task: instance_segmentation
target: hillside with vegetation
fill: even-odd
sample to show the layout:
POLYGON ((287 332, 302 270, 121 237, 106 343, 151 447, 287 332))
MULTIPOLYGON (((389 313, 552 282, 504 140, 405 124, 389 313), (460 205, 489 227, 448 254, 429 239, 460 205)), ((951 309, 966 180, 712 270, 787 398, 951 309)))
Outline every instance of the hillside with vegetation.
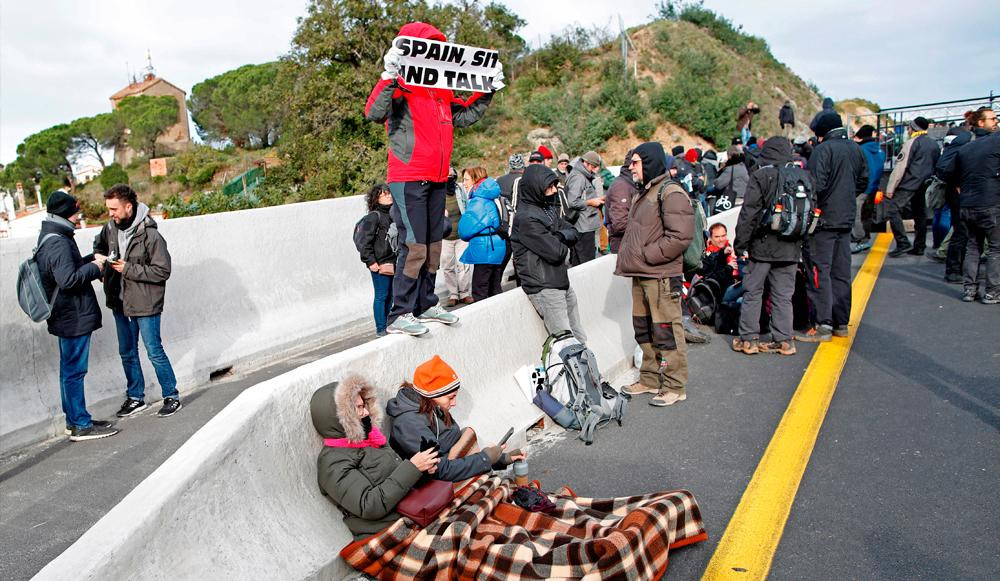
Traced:
MULTIPOLYGON (((418 20, 435 24, 452 42, 498 49, 509 85, 498 94, 482 120, 471 128, 456 130, 453 166, 484 165, 493 176, 503 171, 510 153, 525 153, 543 144, 554 151, 578 155, 592 148, 602 154, 608 165, 617 165, 631 145, 655 138, 667 148, 677 144, 723 150, 736 132, 736 111, 750 99, 763 110, 754 120, 754 133, 764 136, 779 133, 778 110, 786 99, 793 102, 801 134, 821 102, 816 89, 774 58, 765 42, 699 3, 661 2, 656 19, 627 31, 630 46, 627 70, 621 55, 621 36, 605 29, 568 28, 534 52, 517 33, 526 23, 502 4, 465 0, 449 4, 429 4, 424 0, 311 0, 292 40, 289 52, 278 61, 225 71, 192 87, 188 106, 203 141, 168 160, 168 175, 150 178, 147 155, 126 168, 108 165, 103 176, 80 190, 89 219, 102 220, 102 188, 126 179, 151 206, 161 205, 170 216, 182 216, 357 194, 385 178, 386 141, 384 127, 364 120, 364 104, 382 69, 382 56, 402 24, 418 20), (267 167, 263 183, 251 192, 223 194, 222 185, 252 167, 267 167)), ((118 114, 76 120, 29 137, 0 179, 5 188, 31 177, 32 168, 42 167, 46 192, 75 156, 113 145, 124 127, 150 117, 118 114)), ((152 140, 160 126, 146 122, 152 140)))

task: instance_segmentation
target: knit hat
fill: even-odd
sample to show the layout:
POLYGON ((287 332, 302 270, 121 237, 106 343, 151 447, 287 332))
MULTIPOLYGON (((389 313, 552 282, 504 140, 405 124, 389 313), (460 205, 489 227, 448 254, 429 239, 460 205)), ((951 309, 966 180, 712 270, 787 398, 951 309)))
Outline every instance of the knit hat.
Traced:
POLYGON ((540 163, 544 162, 545 157, 542 153, 538 151, 533 151, 529 156, 529 163, 540 163))
POLYGON ((582 160, 599 167, 603 164, 600 156, 594 151, 589 151, 584 154, 581 157, 582 160))
POLYGON ((61 190, 57 190, 50 195, 46 205, 46 209, 48 213, 67 219, 79 212, 80 208, 78 202, 73 196, 61 190))
POLYGON ((430 360, 426 361, 417 367, 414 373, 413 382, 414 387, 423 398, 434 398, 450 394, 460 389, 460 382, 455 371, 436 354, 430 360))
POLYGON ((875 130, 873 126, 866 124, 861 127, 856 131, 854 136, 859 139, 864 140, 873 138, 875 130))
POLYGON ((569 162, 570 158, 568 154, 566 153, 560 153, 558 157, 558 162, 569 162))
POLYGON ((693 148, 687 150, 684 155, 684 159, 691 163, 696 163, 698 160, 698 152, 693 148))
POLYGON ((551 159, 554 157, 551 151, 544 145, 540 145, 538 148, 538 153, 541 153, 544 159, 551 159))
POLYGON ((672 148, 671 152, 671 156, 672 155, 675 157, 683 156, 685 151, 683 145, 676 145, 672 148))
POLYGON ((842 119, 840 115, 832 111, 827 111, 820 114, 819 118, 816 120, 816 124, 814 132, 817 137, 825 137, 829 131, 842 127, 843 125, 842 119))
POLYGON ((912 120, 909 125, 912 130, 917 131, 924 131, 928 129, 929 125, 929 121, 925 118, 920 115, 912 120))
POLYGON ((510 170, 523 170, 525 166, 525 161, 522 155, 518 153, 515 153, 510 156, 508 160, 508 165, 510 170))
POLYGON ((703 159, 712 160, 716 160, 718 159, 717 154, 715 151, 710 149, 710 150, 706 151, 703 156, 703 159))

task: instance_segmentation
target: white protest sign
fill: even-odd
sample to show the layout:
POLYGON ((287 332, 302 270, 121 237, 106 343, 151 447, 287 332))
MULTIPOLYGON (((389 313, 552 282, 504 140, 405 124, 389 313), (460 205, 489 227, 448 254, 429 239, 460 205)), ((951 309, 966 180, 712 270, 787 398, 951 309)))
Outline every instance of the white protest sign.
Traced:
POLYGON ((393 40, 393 46, 402 51, 400 62, 399 75, 407 85, 456 90, 483 92, 492 92, 502 89, 505 85, 499 80, 494 80, 502 67, 499 62, 498 51, 421 38, 400 36, 393 40))

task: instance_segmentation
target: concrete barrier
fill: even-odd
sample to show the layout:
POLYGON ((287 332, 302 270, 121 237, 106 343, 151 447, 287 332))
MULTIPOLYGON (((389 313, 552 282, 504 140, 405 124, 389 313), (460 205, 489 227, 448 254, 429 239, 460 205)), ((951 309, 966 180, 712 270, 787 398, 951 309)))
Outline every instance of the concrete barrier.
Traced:
MULTIPOLYGON (((512 425, 518 430, 513 443, 523 443, 525 429, 541 418, 541 412, 527 401, 512 377, 517 369, 538 360, 546 332, 522 290, 514 290, 462 309, 460 323, 450 328, 435 324, 429 334, 419 338, 389 336, 328 357, 248 389, 207 424, 64 553, 47 565, 35 579, 183 579, 187 578, 340 579, 351 571, 336 555, 351 538, 336 507, 318 492, 315 462, 322 445, 311 424, 308 406, 312 391, 353 371, 364 373, 378 386, 383 402, 394 393, 402 379, 411 377, 414 367, 437 352, 457 370, 463 385, 455 415, 460 424, 475 427, 484 443, 497 440, 512 425)), ((613 276, 614 256, 595 260, 571 271, 571 282, 579 297, 582 321, 603 370, 609 375, 627 369, 634 349, 629 280, 613 276)))
MULTIPOLYGON (((360 263, 351 239, 354 224, 364 212, 361 196, 163 221, 159 226, 173 257, 173 273, 168 283, 162 325, 163 342, 178 377, 181 393, 207 382, 212 371, 257 366, 329 340, 329 334, 370 326, 372 291, 369 273, 360 263)), ((59 398, 57 342, 42 324, 32 323, 16 304, 15 283, 19 263, 29 257, 36 239, 0 239, 0 453, 62 433, 64 421, 59 398)), ((104 327, 94 334, 85 389, 89 405, 110 409, 112 401, 124 398, 125 384, 111 312, 104 308, 104 327)), ((97 228, 78 231, 75 239, 84 254, 90 253, 97 228)), ((159 399, 155 375, 143 356, 147 398, 159 399)), ((105 299, 99 282, 95 284, 102 307, 105 299)))

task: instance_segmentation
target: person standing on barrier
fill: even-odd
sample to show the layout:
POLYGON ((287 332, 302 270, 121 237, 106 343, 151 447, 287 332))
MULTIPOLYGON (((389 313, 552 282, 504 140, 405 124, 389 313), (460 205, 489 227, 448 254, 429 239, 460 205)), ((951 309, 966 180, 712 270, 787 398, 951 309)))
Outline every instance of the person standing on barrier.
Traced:
POLYGON ((694 236, 694 214, 688 195, 680 184, 670 180, 663 146, 656 142, 646 142, 634 149, 629 166, 639 191, 630 210, 627 227, 619 249, 615 275, 632 278, 632 320, 636 340, 643 353, 639 381, 622 389, 630 395, 654 393, 649 405, 667 406, 686 399, 688 369, 681 303, 683 287, 683 254, 694 236))
MULTIPOLYGON (((400 243, 393 288, 393 305, 387 332, 421 336, 429 330, 425 322, 456 323, 458 317, 439 306, 435 286, 442 245, 447 178, 451 160, 454 127, 468 127, 481 118, 492 99, 492 93, 476 93, 468 100, 462 100, 446 89, 407 86, 399 74, 402 55, 401 49, 392 46, 384 57, 385 70, 368 98, 365 110, 367 120, 385 124, 388 136, 388 183, 394 200, 392 215, 398 230, 400 243)), ((399 36, 409 36, 447 42, 445 36, 432 25, 413 21, 400 28, 399 36)), ((500 71, 493 82, 501 82, 504 76, 500 71)))
POLYGON ((141 338, 160 385, 163 402, 157 416, 169 417, 182 408, 177 387, 177 381, 169 359, 162 345, 160 330, 166 285, 171 273, 171 259, 165 241, 145 204, 138 202, 136 192, 126 185, 118 184, 103 194, 110 219, 94 240, 95 253, 106 255, 110 258, 103 274, 106 303, 114 315, 120 355, 127 383, 125 401, 116 415, 122 417, 134 416, 148 407, 144 400, 145 381, 139 359, 138 343, 141 338))
POLYGON ((92 333, 101 327, 102 319, 99 305, 91 282, 100 278, 105 257, 98 255, 81 256, 79 249, 73 238, 80 216, 79 204, 74 197, 62 190, 56 190, 47 201, 48 216, 42 221, 35 258, 38 266, 45 295, 53 298, 51 315, 46 321, 49 333, 58 338, 59 350, 60 391, 67 432, 72 442, 103 438, 119 433, 108 421, 93 420, 86 408, 84 379, 87 372, 92 333))
POLYGON ((366 206, 369 212, 361 221, 361 233, 360 258, 370 272, 373 285, 373 311, 377 337, 385 336, 388 316, 392 306, 392 284, 394 276, 397 255, 394 234, 390 232, 393 223, 390 214, 392 203, 392 197, 387 184, 381 183, 373 186, 366 194, 366 206))

